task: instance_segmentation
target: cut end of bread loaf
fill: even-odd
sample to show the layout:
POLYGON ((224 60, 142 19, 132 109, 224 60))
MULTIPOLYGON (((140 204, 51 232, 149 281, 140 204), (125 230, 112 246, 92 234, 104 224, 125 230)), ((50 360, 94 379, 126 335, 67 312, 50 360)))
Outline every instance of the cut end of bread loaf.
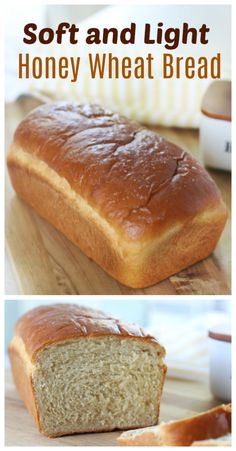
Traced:
POLYGON ((156 348, 148 346, 135 340, 121 340, 114 338, 95 339, 83 339, 51 345, 38 353, 36 364, 32 377, 32 381, 40 414, 39 418, 41 431, 50 436, 55 436, 83 432, 106 431, 156 424, 158 421, 159 401, 162 389, 163 369, 156 348))

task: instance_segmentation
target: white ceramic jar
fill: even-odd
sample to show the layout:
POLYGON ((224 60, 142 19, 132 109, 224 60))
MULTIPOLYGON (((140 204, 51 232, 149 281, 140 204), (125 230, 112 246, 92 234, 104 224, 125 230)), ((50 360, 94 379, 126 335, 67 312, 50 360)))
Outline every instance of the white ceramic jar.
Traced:
POLYGON ((205 165, 213 168, 231 171, 231 81, 218 80, 213 82, 209 87, 206 92, 202 102, 200 124, 200 145, 203 156, 203 160, 205 165))
POLYGON ((210 385, 213 395, 223 401, 227 402, 231 402, 231 332, 230 325, 225 323, 226 324, 220 324, 210 329, 208 333, 209 341, 210 365, 210 385))

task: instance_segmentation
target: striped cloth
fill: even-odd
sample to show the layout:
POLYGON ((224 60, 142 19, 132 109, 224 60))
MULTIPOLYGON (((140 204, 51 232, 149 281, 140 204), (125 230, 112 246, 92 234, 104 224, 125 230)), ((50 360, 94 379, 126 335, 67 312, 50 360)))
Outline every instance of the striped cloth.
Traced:
POLYGON ((222 78, 230 78, 230 54, 228 50, 230 46, 230 9, 225 6, 179 5, 166 6, 162 5, 148 6, 133 6, 114 6, 104 9, 78 25, 79 29, 79 45, 41 45, 36 50, 36 54, 40 56, 54 56, 81 57, 79 80, 75 83, 57 78, 53 80, 32 80, 28 88, 30 92, 38 91, 57 99, 71 99, 81 102, 97 102, 144 123, 184 127, 198 127, 200 116, 200 106, 203 95, 211 79, 203 80, 196 78, 192 79, 180 78, 162 79, 162 54, 167 52, 175 56, 194 56, 197 60, 200 55, 204 55, 210 58, 218 52, 222 52, 222 78), (89 69, 88 52, 101 54, 110 52, 120 60, 125 56, 130 56, 133 62, 136 56, 145 56, 150 52, 155 58, 153 66, 154 79, 125 79, 91 78, 89 69), (142 33, 138 30, 143 30, 146 22, 150 23, 154 31, 160 17, 167 27, 181 26, 184 21, 196 26, 206 23, 212 28, 208 46, 196 45, 179 45, 176 50, 166 50, 163 45, 142 45, 142 33), (137 26, 137 40, 135 45, 121 45, 103 44, 90 46, 84 45, 86 32, 89 27, 110 27, 115 26, 119 29, 129 26, 131 22, 135 22, 137 26))
POLYGON ((173 378, 205 380, 209 372, 209 354, 208 329, 214 325, 230 321, 229 314, 221 312, 211 312, 199 314, 195 317, 181 315, 179 319, 175 319, 169 312, 163 316, 160 314, 152 312, 152 324, 148 329, 151 334, 157 337, 160 342, 166 347, 166 361, 168 368, 168 377, 173 378))

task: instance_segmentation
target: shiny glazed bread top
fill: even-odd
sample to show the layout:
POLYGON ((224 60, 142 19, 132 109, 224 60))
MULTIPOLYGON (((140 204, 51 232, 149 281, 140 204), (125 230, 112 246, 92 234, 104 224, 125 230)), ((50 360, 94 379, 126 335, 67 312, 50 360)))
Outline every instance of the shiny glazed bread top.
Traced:
POLYGON ((185 151, 164 139, 155 133, 124 117, 95 105, 81 105, 65 103, 53 103, 43 105, 32 112, 23 120, 15 132, 14 143, 21 148, 44 162, 61 176, 66 179, 73 190, 80 195, 107 221, 120 233, 132 240, 148 239, 163 231, 175 222, 184 222, 205 210, 216 207, 221 201, 219 190, 207 172, 185 151))
POLYGON ((64 340, 82 337, 90 337, 117 336, 117 338, 141 339, 147 341, 159 347, 160 356, 164 356, 165 351, 155 338, 147 334, 137 325, 122 323, 118 320, 110 317, 99 311, 71 304, 56 304, 47 306, 40 306, 28 312, 19 319, 16 325, 15 334, 23 340, 26 350, 32 361, 38 351, 49 344, 64 340))

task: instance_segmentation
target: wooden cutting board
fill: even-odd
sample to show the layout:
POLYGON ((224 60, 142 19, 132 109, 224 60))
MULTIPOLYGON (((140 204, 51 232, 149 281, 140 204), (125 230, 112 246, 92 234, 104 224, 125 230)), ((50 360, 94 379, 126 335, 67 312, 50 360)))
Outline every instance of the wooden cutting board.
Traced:
MULTIPOLYGON (((152 287, 137 290, 125 287, 106 274, 99 266, 88 258, 75 246, 49 224, 41 218, 30 208, 17 198, 12 188, 7 173, 6 182, 6 242, 8 255, 15 273, 19 289, 17 293, 8 287, 7 294, 58 295, 87 294, 160 294, 177 294, 181 295, 194 294, 230 294, 230 263, 231 259, 230 230, 230 219, 228 222, 214 254, 205 260, 152 287)), ((36 98, 27 96, 6 107, 6 149, 8 147, 16 127, 25 115, 41 102, 36 98)), ((187 149, 200 160, 198 134, 196 130, 157 127, 151 128, 177 144, 187 149)), ((221 190, 224 200, 230 210, 231 196, 230 173, 210 170, 210 172, 221 190)))
MULTIPOLYGON (((6 370, 5 383, 5 445, 8 446, 101 446, 116 446, 116 439, 120 434, 120 432, 103 433, 85 434, 61 437, 60 438, 50 439, 40 434, 37 430, 31 417, 28 413, 22 401, 20 400, 13 383, 10 370, 6 370)), ((204 383, 197 373, 195 378, 192 371, 192 380, 174 379, 167 378, 162 399, 160 420, 166 421, 184 418, 209 409, 219 404, 211 395, 207 383, 207 377, 204 383)))

